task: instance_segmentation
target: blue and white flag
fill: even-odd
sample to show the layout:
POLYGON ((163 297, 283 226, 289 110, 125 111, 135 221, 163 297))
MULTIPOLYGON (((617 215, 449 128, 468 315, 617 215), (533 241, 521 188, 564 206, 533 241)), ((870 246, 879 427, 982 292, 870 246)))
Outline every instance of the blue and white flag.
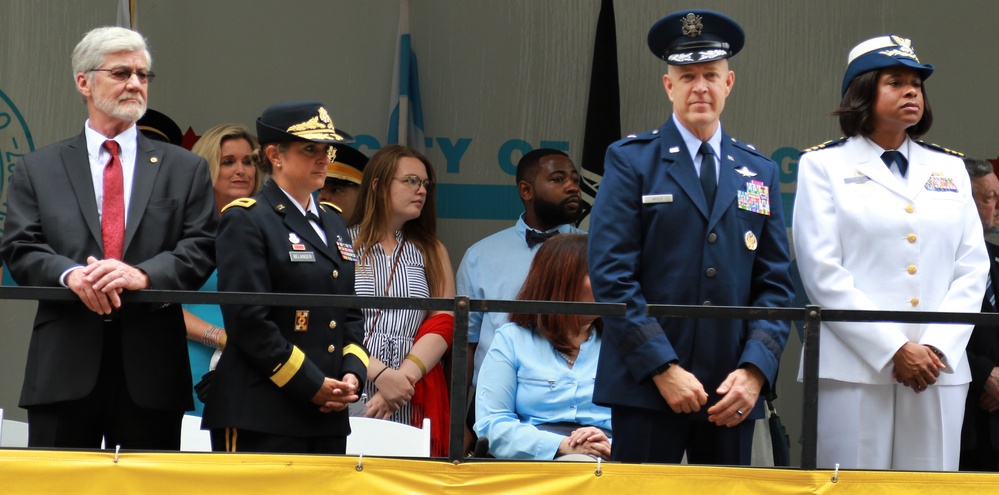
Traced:
POLYGON ((117 26, 138 31, 138 17, 137 0, 120 0, 119 3, 117 13, 117 26))
POLYGON ((409 28, 409 0, 400 0, 399 40, 396 51, 393 75, 387 143, 405 145, 425 153, 423 112, 420 97, 417 59, 412 49, 409 28))

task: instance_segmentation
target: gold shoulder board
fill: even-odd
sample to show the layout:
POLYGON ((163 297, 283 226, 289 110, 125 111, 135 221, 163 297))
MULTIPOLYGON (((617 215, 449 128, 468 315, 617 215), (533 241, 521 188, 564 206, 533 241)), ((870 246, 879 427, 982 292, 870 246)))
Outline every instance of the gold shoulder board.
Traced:
POLYGON ((328 206, 328 207, 332 208, 337 212, 342 214, 343 212, 341 208, 334 204, 330 202, 320 202, 320 205, 328 206))
POLYGON ((224 212, 231 207, 236 206, 245 208, 249 208, 255 205, 256 200, 251 198, 240 198, 233 201, 224 207, 221 211, 224 212))

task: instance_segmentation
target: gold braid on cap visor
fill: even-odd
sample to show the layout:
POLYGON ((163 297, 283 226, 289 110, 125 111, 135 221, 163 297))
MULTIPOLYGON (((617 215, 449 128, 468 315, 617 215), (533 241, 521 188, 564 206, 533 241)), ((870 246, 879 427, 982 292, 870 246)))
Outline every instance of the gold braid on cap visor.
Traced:
POLYGON ((321 107, 318 110, 319 115, 312 118, 304 122, 290 126, 286 131, 299 137, 306 139, 321 139, 342 141, 345 139, 336 132, 334 125, 325 108, 321 107))

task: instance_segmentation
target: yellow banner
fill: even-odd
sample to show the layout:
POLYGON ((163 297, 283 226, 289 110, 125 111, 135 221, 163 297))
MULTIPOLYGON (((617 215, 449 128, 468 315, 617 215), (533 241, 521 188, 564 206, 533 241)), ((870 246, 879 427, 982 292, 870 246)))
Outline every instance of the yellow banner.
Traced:
POLYGON ((913 495, 959 493, 991 493, 999 483, 999 474, 859 471, 842 471, 834 484, 831 471, 805 471, 793 469, 737 468, 672 465, 645 465, 602 463, 598 473, 597 463, 481 461, 455 465, 441 461, 425 461, 364 457, 188 453, 120 453, 116 463, 114 452, 39 451, 12 449, 0 451, 0 484, 4 493, 91 493, 100 494, 128 492, 151 493, 266 493, 463 494, 485 494, 530 495, 563 493, 577 495, 668 493, 728 494, 741 493, 791 494, 812 493, 913 495))

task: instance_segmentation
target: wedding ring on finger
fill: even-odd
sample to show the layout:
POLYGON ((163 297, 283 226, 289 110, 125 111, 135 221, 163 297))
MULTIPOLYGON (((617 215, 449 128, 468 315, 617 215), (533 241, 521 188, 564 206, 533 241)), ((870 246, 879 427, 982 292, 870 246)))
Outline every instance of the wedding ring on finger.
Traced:
POLYGON ((740 410, 742 409, 737 409, 736 411, 736 415, 740 416, 740 417, 744 415, 743 411, 740 410))

